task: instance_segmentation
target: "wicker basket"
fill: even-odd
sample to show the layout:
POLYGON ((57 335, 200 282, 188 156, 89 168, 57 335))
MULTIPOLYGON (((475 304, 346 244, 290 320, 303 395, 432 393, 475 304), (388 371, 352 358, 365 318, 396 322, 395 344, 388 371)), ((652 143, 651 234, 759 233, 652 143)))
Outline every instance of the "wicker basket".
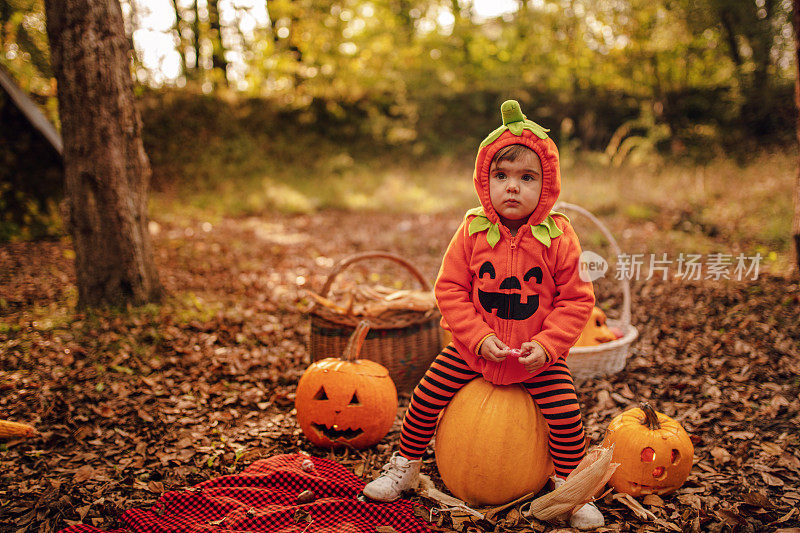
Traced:
MULTIPOLYGON (((369 317, 370 329, 361 351, 360 357, 378 362, 387 368, 399 392, 411 392, 441 349, 440 330, 439 323, 441 316, 437 308, 425 312, 409 311, 392 314, 389 318, 369 317)), ((315 306, 310 312, 309 352, 313 361, 329 357, 340 357, 357 325, 364 317, 338 314, 322 306, 315 306)), ((334 266, 319 294, 326 297, 336 277, 345 269, 356 262, 368 259, 385 259, 393 261, 406 268, 426 292, 431 290, 430 284, 416 268, 402 257, 386 252, 365 252, 346 257, 334 266)))
MULTIPOLYGON (((572 347, 569 352, 567 362, 573 377, 577 379, 583 379, 615 373, 620 371, 624 368, 631 344, 638 336, 638 329, 631 324, 630 283, 624 276, 620 283, 623 295, 623 306, 620 320, 607 319, 608 326, 620 328, 623 333, 622 337, 613 341, 594 346, 572 347)), ((560 211, 572 211, 588 218, 593 224, 597 226, 609 243, 613 252, 619 257, 622 253, 616 241, 608 229, 600 220, 587 210, 579 206, 563 202, 559 202, 553 209, 560 211)))

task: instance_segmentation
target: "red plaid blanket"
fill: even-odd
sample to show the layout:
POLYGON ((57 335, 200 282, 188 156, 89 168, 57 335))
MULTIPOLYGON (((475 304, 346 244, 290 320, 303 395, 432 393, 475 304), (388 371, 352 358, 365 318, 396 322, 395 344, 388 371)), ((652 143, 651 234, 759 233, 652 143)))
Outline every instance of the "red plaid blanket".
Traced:
MULTIPOLYGON (((233 531, 288 533, 375 533, 378 526, 390 526, 400 533, 427 533, 427 523, 414 515, 411 502, 404 500, 388 503, 370 503, 357 501, 356 497, 363 489, 364 483, 338 463, 329 460, 297 454, 276 456, 255 462, 239 474, 212 479, 184 491, 167 492, 149 509, 132 509, 124 512, 119 519, 124 527, 106 533, 127 533, 160 532, 167 533, 233 531), (317 499, 309 503, 297 503, 298 494, 306 490, 314 491, 317 499), (309 459, 314 463, 303 470, 303 462, 309 459)), ((61 533, 100 533, 98 528, 83 524, 64 529, 61 533)))

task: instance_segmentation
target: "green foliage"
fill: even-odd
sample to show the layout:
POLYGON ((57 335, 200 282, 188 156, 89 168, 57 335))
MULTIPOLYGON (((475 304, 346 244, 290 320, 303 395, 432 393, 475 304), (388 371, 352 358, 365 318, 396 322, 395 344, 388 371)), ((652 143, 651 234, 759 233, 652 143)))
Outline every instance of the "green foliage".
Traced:
POLYGON ((23 191, 11 189, 11 183, 0 183, 0 243, 21 240, 28 240, 46 237, 54 237, 62 235, 64 230, 56 203, 53 199, 46 199, 44 209, 35 198, 26 195, 23 191), (9 208, 14 205, 14 210, 9 208))
MULTIPOLYGON (((436 210, 426 195, 429 179, 416 168, 437 169, 441 160, 473 158, 476 144, 498 126, 497 107, 508 98, 520 101, 530 119, 548 129, 564 155, 577 153, 613 168, 646 166, 668 153, 708 165, 721 153, 756 154, 764 143, 793 143, 794 120, 791 3, 784 0, 519 0, 517 10, 491 19, 480 18, 472 3, 453 0, 335 0, 270 0, 268 22, 245 30, 246 9, 219 2, 222 41, 215 32, 216 19, 201 9, 195 21, 195 3, 179 0, 174 3, 178 19, 166 31, 180 47, 181 77, 171 81, 134 53, 133 69, 139 81, 153 86, 137 86, 144 114, 146 146, 154 167, 154 188, 179 198, 193 185, 189 207, 247 214, 273 209, 302 213, 326 207, 364 208, 378 195, 398 199, 391 207, 436 210), (200 61, 195 61, 190 50, 200 42, 200 61), (173 84, 171 89, 154 89, 160 83, 173 84)), ((57 117, 41 0, 8 0, 0 3, 0 61, 54 121, 57 117)), ((56 233, 54 204, 38 202, 33 208, 26 198, 13 197, 42 227, 29 232, 19 221, 0 220, 0 239, 56 233)), ((145 24, 135 10, 129 10, 129 31, 145 24)), ((7 207, 12 199, 7 189, 0 197, 7 207)), ((45 200, 58 197, 48 191, 45 200)))
MULTIPOLYGON (((173 84, 226 94, 226 81, 240 94, 267 98, 283 111, 301 114, 311 122, 322 115, 347 138, 355 129, 397 144, 419 142, 418 149, 445 151, 454 148, 429 137, 451 138, 433 121, 444 115, 460 117, 455 132, 489 130, 470 126, 487 118, 487 109, 508 98, 520 99, 532 119, 553 128, 568 120, 581 148, 604 149, 619 126, 651 109, 646 118, 653 121, 645 150, 653 149, 653 132, 676 139, 683 144, 722 140, 728 148, 753 139, 785 142, 792 127, 793 46, 790 16, 792 4, 786 0, 540 0, 520 0, 518 9, 495 18, 481 19, 472 4, 450 0, 335 0, 270 0, 267 21, 252 27, 245 25, 259 19, 251 9, 215 1, 205 11, 191 2, 175 0, 175 23, 164 30, 180 46, 177 53, 183 73, 173 84), (199 61, 192 56, 199 45, 199 61)), ((54 114, 42 0, 7 0, 0 9, 0 61, 54 114)), ((136 77, 144 83, 162 84, 165 74, 134 55, 136 77)), ((129 29, 136 30, 146 23, 137 9, 130 9, 129 29)), ((139 55, 145 44, 132 37, 139 55)))
POLYGON ((41 106, 43 111, 53 122, 57 122, 57 102, 55 98, 55 86, 50 60, 49 47, 46 32, 44 8, 43 0, 3 0, 0 4, 0 65, 9 71, 18 84, 41 106))

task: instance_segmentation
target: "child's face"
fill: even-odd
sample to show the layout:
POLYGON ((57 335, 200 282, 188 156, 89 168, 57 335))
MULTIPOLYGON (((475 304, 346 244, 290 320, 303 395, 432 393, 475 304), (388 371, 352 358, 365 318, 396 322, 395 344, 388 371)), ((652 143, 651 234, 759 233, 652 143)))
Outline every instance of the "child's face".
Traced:
POLYGON ((525 223, 538 204, 542 188, 542 169, 540 160, 534 152, 526 150, 513 161, 505 160, 492 162, 489 173, 489 188, 492 205, 505 225, 515 230, 525 223))

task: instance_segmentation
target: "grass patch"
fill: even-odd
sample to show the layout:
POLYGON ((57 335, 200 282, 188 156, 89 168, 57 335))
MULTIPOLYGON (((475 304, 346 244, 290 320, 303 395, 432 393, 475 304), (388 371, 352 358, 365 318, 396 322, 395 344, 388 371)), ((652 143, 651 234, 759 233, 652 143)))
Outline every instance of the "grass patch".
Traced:
POLYGON ((232 167, 217 172, 229 178, 155 192, 151 198, 151 214, 157 219, 164 212, 192 217, 267 216, 272 210, 287 214, 308 213, 319 209, 376 210, 400 213, 434 213, 460 209, 465 205, 477 205, 468 164, 455 165, 448 159, 440 159, 411 166, 393 161, 389 154, 378 158, 355 161, 344 153, 328 156, 320 156, 307 166, 297 161, 290 167, 270 167, 268 163, 257 173, 236 173, 232 167))
MULTIPOLYGON (((644 163, 611 168, 593 154, 566 153, 562 162, 562 199, 583 206, 600 217, 623 242, 629 236, 628 249, 646 253, 666 250, 689 253, 761 253, 769 263, 784 268, 792 263, 791 237, 792 191, 796 160, 795 153, 762 153, 743 165, 729 158, 718 158, 701 165, 655 157, 644 163)), ((252 157, 247 164, 242 164, 243 150, 235 157, 214 158, 212 153, 206 154, 205 171, 206 179, 152 194, 151 211, 154 218, 187 217, 212 221, 221 217, 258 216, 267 217, 273 212, 293 214, 325 209, 411 213, 460 212, 478 204, 472 181, 472 157, 428 159, 411 163, 400 153, 365 154, 356 157, 322 142, 308 144, 304 159, 295 152, 279 164, 272 157, 252 157)), ((578 232, 587 246, 594 250, 605 241, 590 225, 578 232)))

